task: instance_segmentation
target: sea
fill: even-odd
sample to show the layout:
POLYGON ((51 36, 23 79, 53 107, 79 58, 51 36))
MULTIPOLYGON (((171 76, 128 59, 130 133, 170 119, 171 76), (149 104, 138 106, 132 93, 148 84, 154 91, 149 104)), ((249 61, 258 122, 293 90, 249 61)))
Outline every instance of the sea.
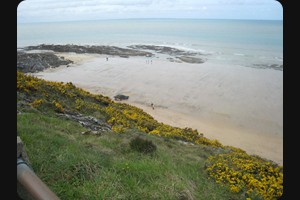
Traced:
POLYGON ((204 55, 209 62, 235 64, 249 67, 267 67, 274 66, 283 69, 283 21, 277 20, 239 20, 217 19, 115 19, 113 20, 77 21, 37 23, 17 23, 17 48, 21 48, 27 46, 43 44, 58 44, 95 45, 107 45, 125 47, 138 44, 168 46, 186 50, 198 52, 204 55))

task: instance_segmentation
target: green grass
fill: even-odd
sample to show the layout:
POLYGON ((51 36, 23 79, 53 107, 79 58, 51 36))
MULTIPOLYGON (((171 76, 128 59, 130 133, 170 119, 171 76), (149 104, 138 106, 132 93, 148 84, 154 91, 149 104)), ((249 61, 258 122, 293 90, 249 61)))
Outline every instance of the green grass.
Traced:
POLYGON ((184 145, 175 140, 149 135, 132 129, 122 134, 111 132, 107 132, 101 136, 85 135, 80 134, 86 130, 77 123, 70 120, 36 112, 31 113, 18 114, 17 123, 18 134, 23 141, 25 148, 34 171, 61 199, 188 199, 192 197, 194 199, 243 199, 239 196, 231 193, 225 188, 208 179, 208 177, 204 170, 204 160, 203 155, 208 154, 202 146, 196 145, 184 145), (130 149, 129 141, 137 136, 150 140, 158 147, 154 154, 150 155, 139 153, 130 149))

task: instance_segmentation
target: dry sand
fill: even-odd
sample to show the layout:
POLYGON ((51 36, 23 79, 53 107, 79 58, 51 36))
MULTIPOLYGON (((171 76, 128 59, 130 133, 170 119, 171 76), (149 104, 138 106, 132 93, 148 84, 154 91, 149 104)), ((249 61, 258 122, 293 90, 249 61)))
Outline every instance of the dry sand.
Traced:
POLYGON ((222 65, 208 61, 202 64, 177 63, 171 62, 161 56, 154 58, 149 62, 150 58, 140 57, 132 57, 128 58, 110 57, 107 62, 104 55, 95 55, 85 54, 81 55, 64 53, 59 55, 76 62, 69 67, 63 66, 34 74, 46 80, 70 82, 91 92, 103 94, 112 98, 117 94, 130 95, 130 99, 124 102, 141 108, 159 121, 178 127, 190 127, 204 134, 207 138, 219 140, 222 144, 237 147, 245 150, 250 154, 255 154, 283 165, 283 71, 268 69, 258 69, 234 65, 222 65), (155 104, 155 110, 151 108, 150 103, 155 104))

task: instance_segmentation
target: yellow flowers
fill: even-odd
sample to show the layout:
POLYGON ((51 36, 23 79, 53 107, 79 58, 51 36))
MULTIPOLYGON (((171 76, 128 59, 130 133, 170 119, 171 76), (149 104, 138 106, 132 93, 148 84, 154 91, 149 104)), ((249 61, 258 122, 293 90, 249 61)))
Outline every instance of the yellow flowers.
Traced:
POLYGON ((53 100, 52 103, 55 107, 58 112, 64 113, 64 109, 61 105, 61 103, 60 105, 57 101, 53 100))
POLYGON ((236 193, 242 191, 246 191, 246 195, 250 195, 259 196, 265 199, 275 199, 281 196, 283 192, 283 168, 274 164, 254 156, 250 156, 244 152, 240 152, 230 151, 232 152, 217 155, 208 158, 206 165, 207 166, 206 170, 211 177, 215 179, 216 182, 225 184, 229 186, 230 191, 236 193))
POLYGON ((153 131, 149 132, 149 134, 158 135, 160 135, 160 131, 158 130, 151 130, 153 131))
POLYGON ((218 147, 223 147, 223 145, 217 140, 210 140, 204 137, 198 137, 195 141, 196 144, 201 144, 213 146, 218 147))
POLYGON ((43 100, 41 99, 35 99, 31 104, 32 106, 36 108, 40 106, 43 102, 43 100))
POLYGON ((234 193, 238 193, 240 190, 240 188, 234 185, 231 185, 230 187, 230 191, 232 191, 234 193))
POLYGON ((138 113, 135 112, 131 110, 124 110, 123 112, 126 117, 133 120, 138 120, 139 116, 138 113))
POLYGON ((123 133, 125 130, 123 126, 121 125, 114 125, 116 126, 112 126, 112 130, 115 132, 119 133, 123 133))
POLYGON ((20 72, 17 71, 17 91, 23 91, 27 93, 30 93, 31 90, 36 90, 37 88, 38 83, 39 85, 40 80, 32 76, 24 76, 24 74, 20 72))

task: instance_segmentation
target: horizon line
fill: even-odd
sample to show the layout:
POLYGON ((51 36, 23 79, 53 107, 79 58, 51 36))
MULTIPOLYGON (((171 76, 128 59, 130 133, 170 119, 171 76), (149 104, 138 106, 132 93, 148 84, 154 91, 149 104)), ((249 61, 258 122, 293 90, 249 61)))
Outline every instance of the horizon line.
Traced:
POLYGON ((25 24, 42 23, 52 23, 75 22, 94 21, 101 21, 120 20, 236 20, 255 21, 283 21, 283 19, 246 19, 228 18, 181 18, 177 17, 159 18, 139 18, 133 17, 135 18, 116 18, 98 19, 93 19, 75 20, 77 19, 71 20, 67 20, 49 21, 42 21, 24 22, 18 22, 17 20, 17 24, 25 24))

